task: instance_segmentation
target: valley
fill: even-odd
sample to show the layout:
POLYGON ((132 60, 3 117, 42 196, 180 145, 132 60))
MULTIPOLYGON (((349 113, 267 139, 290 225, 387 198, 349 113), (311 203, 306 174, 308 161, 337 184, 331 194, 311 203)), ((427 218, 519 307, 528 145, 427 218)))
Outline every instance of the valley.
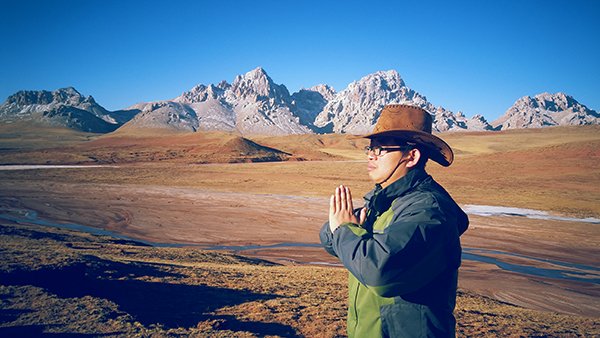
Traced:
MULTIPOLYGON (((124 135, 117 132, 101 136, 63 131, 62 137, 41 143, 35 138, 1 139, 0 163, 39 165, 27 168, 9 167, 0 170, 0 219, 6 240, 3 249, 9 259, 3 273, 12 281, 2 289, 7 299, 32 309, 27 295, 17 296, 17 292, 35 293, 35 283, 9 271, 37 271, 27 257, 41 256, 46 273, 71 273, 55 265, 52 252, 37 246, 35 237, 48 236, 64 257, 77 257, 80 251, 102 259, 101 266, 124 271, 140 264, 158 264, 157 259, 143 260, 124 253, 155 251, 170 271, 189 276, 210 270, 214 277, 202 277, 203 285, 223 285, 218 274, 252 275, 263 280, 273 273, 310 274, 316 283, 326 275, 344 285, 344 269, 318 246, 318 232, 327 215, 327 198, 335 186, 342 183, 351 187, 357 202, 372 186, 366 176, 362 148, 366 143, 342 135, 242 136, 220 132, 200 133, 173 133, 124 135), (231 255, 276 264, 278 268, 226 267, 203 258, 176 258, 188 255, 199 257, 206 251, 224 261, 231 255), (105 240, 128 243, 119 249, 105 240), (276 161, 262 162, 262 158, 277 154, 276 161), (95 236, 84 233, 98 229, 95 236)), ((531 219, 516 214, 507 216, 470 214, 471 226, 462 238, 464 252, 459 281, 459 333, 467 337, 479 332, 525 332, 554 335, 597 332, 598 327, 587 319, 600 317, 598 253, 599 223, 576 221, 583 218, 600 218, 600 134, 596 126, 476 133, 449 133, 442 136, 455 150, 456 162, 446 169, 432 162, 426 168, 462 205, 523 208, 544 211, 557 219, 531 219), (481 322, 481 312, 508 323, 508 317, 520 319, 514 326, 481 322)), ((247 320, 274 323, 266 332, 282 335, 288 331, 310 336, 316 331, 313 322, 333 327, 327 336, 344 333, 344 289, 319 289, 331 295, 323 305, 311 307, 313 300, 283 284, 300 286, 304 283, 270 278, 279 285, 269 291, 293 296, 291 303, 258 298, 232 307, 220 303, 203 314, 196 328, 154 317, 132 307, 132 300, 97 293, 92 300, 112 299, 114 306, 85 305, 103 311, 124 311, 140 320, 143 330, 182 330, 186 332, 220 332, 234 336, 261 326, 246 326, 247 320), (149 325, 154 320, 164 323, 161 329, 149 325)), ((235 289, 273 288, 271 283, 252 287, 236 278, 226 284, 235 289)), ((38 285, 60 296, 44 295, 49 303, 63 299, 57 286, 38 285)), ((119 332, 133 332, 130 318, 118 317, 119 332)), ((86 283, 110 279, 103 270, 86 283)), ((28 323, 49 323, 41 309, 37 318, 28 323)), ((78 333, 85 326, 97 327, 108 324, 99 319, 95 324, 81 324, 78 333)), ((82 264, 94 264, 87 255, 82 264)), ((193 283, 185 279, 168 283, 193 283)), ((166 282, 158 274, 152 280, 166 282)), ((40 135, 32 129, 30 135, 40 135)))

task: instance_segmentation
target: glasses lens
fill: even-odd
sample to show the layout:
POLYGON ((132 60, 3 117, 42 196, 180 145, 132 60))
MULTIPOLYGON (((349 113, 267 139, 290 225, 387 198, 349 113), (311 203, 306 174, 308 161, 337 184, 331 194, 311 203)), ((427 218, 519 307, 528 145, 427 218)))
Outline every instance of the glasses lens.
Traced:
POLYGON ((369 155, 371 151, 375 156, 380 156, 382 152, 382 147, 378 146, 370 147, 372 146, 367 146, 364 148, 365 154, 369 155))

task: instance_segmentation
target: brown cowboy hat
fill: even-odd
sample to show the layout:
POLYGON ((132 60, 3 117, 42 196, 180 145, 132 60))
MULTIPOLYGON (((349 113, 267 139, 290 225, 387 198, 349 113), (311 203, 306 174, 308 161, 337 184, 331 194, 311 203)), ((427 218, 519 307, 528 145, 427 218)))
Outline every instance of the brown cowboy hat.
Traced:
POLYGON ((427 148, 430 159, 444 166, 449 166, 453 161, 454 156, 452 150, 449 145, 440 138, 432 134, 432 128, 433 118, 428 112, 419 107, 402 104, 391 104, 384 107, 376 124, 372 133, 360 137, 372 139, 379 137, 393 137, 408 142, 414 142, 427 148))

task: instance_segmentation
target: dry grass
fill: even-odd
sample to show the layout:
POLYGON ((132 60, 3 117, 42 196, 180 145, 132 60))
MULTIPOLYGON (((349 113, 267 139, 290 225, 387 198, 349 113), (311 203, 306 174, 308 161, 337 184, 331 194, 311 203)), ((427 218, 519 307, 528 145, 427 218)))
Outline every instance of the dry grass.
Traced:
MULTIPOLYGON (((455 164, 448 168, 443 168, 433 163, 428 166, 428 170, 460 203, 510 206, 553 211, 578 216, 600 216, 600 166, 596 148, 600 143, 580 145, 579 149, 589 149, 592 155, 579 155, 569 151, 569 145, 555 147, 539 153, 515 152, 457 159, 455 164)), ((137 165, 123 165, 118 168, 92 168, 80 170, 47 169, 43 171, 0 172, 0 178, 10 180, 54 182, 153 185, 192 187, 215 190, 309 196, 328 196, 338 184, 345 184, 351 187, 356 197, 361 196, 373 187, 365 172, 366 163, 347 161, 312 161, 306 162, 253 163, 196 165, 164 163, 137 165)))
POLYGON ((30 150, 61 147, 69 147, 75 144, 81 144, 99 138, 99 134, 88 133, 75 131, 67 128, 51 128, 40 126, 30 122, 16 122, 12 123, 0 123, 0 148, 4 151, 11 150, 30 150))
POLYGON ((520 129, 495 132, 468 132, 446 133, 438 135, 448 142, 460 155, 476 155, 535 149, 543 148, 572 143, 577 143, 595 141, 599 140, 600 126, 592 125, 590 126, 560 127, 554 127, 539 129, 520 129))
MULTIPOLYGON (((0 334, 16 336, 66 333, 132 336, 176 336, 180 335, 232 337, 279 336, 331 337, 343 336, 345 332, 346 273, 343 269, 308 266, 281 266, 224 253, 202 251, 191 248, 154 248, 114 239, 28 225, 2 224, 0 228, 0 248, 4 258, 0 264, 0 334)), ((528 310, 506 304, 461 290, 457 303, 458 336, 561 336, 570 337, 599 335, 600 329, 597 319, 571 316, 528 310)))

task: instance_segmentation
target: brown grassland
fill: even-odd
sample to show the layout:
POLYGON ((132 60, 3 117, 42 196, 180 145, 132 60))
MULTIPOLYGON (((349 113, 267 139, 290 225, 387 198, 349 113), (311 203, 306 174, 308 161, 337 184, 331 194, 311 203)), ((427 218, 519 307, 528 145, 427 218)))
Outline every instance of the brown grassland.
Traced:
MULTIPOLYGON (((341 135, 299 135, 283 137, 246 137, 223 133, 171 133, 155 131, 134 134, 114 133, 101 136, 56 129, 41 130, 33 126, 5 126, 0 126, 0 164, 103 164, 85 169, 0 170, 0 299, 0 336, 10 336, 60 333, 119 336, 290 336, 327 337, 344 336, 346 273, 342 268, 306 264, 311 262, 336 263, 318 247, 240 250, 238 254, 200 249, 216 245, 267 245, 285 242, 318 244, 318 230, 326 217, 327 197, 337 184, 350 185, 357 200, 372 187, 366 175, 362 149, 366 141, 341 135), (56 223, 77 223, 152 242, 194 244, 186 247, 154 247, 131 241, 36 225, 39 220, 56 223), (37 219, 26 218, 35 211, 37 219)), ((461 204, 494 205, 536 209, 571 217, 600 217, 600 127, 594 126, 477 133, 446 133, 441 136, 455 149, 455 164, 445 169, 432 162, 426 168, 461 204)), ((456 312, 458 336, 600 336, 600 289, 597 284, 527 276, 481 262, 465 261, 460 272, 460 288, 456 312)), ((501 258, 508 262, 556 269, 554 264, 522 257, 561 261, 598 268, 600 224, 472 216, 471 226, 462 239, 464 247, 519 253, 521 257, 501 258)), ((594 279, 598 272, 580 270, 594 279)))

